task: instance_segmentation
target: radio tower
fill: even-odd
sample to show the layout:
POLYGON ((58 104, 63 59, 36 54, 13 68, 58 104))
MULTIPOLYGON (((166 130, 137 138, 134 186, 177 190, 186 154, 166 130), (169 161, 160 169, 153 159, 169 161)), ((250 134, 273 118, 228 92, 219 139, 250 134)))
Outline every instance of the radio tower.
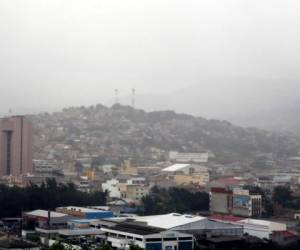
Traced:
POLYGON ((132 98, 131 102, 133 109, 135 106, 135 90, 133 87, 132 92, 132 98))
POLYGON ((117 89, 115 89, 115 104, 119 104, 119 90, 117 89))

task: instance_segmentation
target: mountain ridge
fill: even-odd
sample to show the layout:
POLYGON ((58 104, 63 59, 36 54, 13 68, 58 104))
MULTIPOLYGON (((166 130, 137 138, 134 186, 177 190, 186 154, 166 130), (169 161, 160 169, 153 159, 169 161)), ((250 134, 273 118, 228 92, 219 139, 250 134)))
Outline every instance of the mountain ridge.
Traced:
MULTIPOLYGON (((220 119, 227 120, 235 124, 246 127, 256 127, 268 130, 281 131, 288 131, 300 135, 300 108, 298 108, 300 103, 300 83, 296 80, 264 79, 259 78, 237 77, 199 77, 199 81, 179 90, 170 92, 169 94, 145 94, 137 95, 137 105, 142 108, 148 111, 164 109, 170 109, 182 113, 186 113, 211 119, 220 119)), ((122 103, 130 103, 129 97, 120 99, 122 103)))

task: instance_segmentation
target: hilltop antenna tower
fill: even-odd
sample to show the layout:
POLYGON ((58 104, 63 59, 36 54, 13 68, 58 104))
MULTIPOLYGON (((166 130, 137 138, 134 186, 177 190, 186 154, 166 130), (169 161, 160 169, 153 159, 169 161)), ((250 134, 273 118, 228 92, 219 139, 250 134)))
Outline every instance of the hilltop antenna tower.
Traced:
POLYGON ((11 117, 12 115, 12 110, 10 107, 8 111, 6 114, 3 115, 6 117, 11 117))
POLYGON ((132 95, 131 104, 134 109, 135 106, 135 91, 136 91, 133 87, 132 91, 132 95))
POLYGON ((119 90, 117 89, 115 89, 115 104, 119 104, 119 90))

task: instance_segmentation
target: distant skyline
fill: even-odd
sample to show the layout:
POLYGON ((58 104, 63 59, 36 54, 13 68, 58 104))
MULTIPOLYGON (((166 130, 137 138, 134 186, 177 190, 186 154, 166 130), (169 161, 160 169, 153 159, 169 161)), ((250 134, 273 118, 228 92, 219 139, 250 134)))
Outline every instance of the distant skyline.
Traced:
MULTIPOLYGON (((187 1, 179 0, 86 0, 51 0, 21 0, 7 1, 0 1, 0 115, 6 114, 10 108, 16 113, 31 113, 58 110, 64 107, 96 104, 100 103, 107 104, 114 99, 114 89, 118 88, 121 96, 130 96, 132 87, 136 89, 138 95, 166 95, 196 85, 205 92, 206 84, 214 84, 215 89, 236 86, 227 81, 214 83, 202 82, 207 77, 217 77, 227 79, 232 77, 255 78, 285 84, 285 80, 298 83, 300 78, 300 2, 296 0, 259 0, 247 1, 235 0, 221 1, 215 0, 205 1, 191 0, 187 1)), ((261 83, 257 80, 255 88, 259 91, 261 83)), ((220 90, 219 97, 223 96, 220 90)))

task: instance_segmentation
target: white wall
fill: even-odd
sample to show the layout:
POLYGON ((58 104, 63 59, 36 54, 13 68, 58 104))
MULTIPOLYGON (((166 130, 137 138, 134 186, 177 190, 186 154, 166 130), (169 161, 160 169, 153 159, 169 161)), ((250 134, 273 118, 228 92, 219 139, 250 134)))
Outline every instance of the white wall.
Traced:
POLYGON ((102 190, 104 191, 108 191, 109 193, 109 197, 114 198, 121 198, 121 193, 119 189, 119 181, 116 179, 111 179, 113 180, 108 180, 107 182, 102 184, 102 190))

